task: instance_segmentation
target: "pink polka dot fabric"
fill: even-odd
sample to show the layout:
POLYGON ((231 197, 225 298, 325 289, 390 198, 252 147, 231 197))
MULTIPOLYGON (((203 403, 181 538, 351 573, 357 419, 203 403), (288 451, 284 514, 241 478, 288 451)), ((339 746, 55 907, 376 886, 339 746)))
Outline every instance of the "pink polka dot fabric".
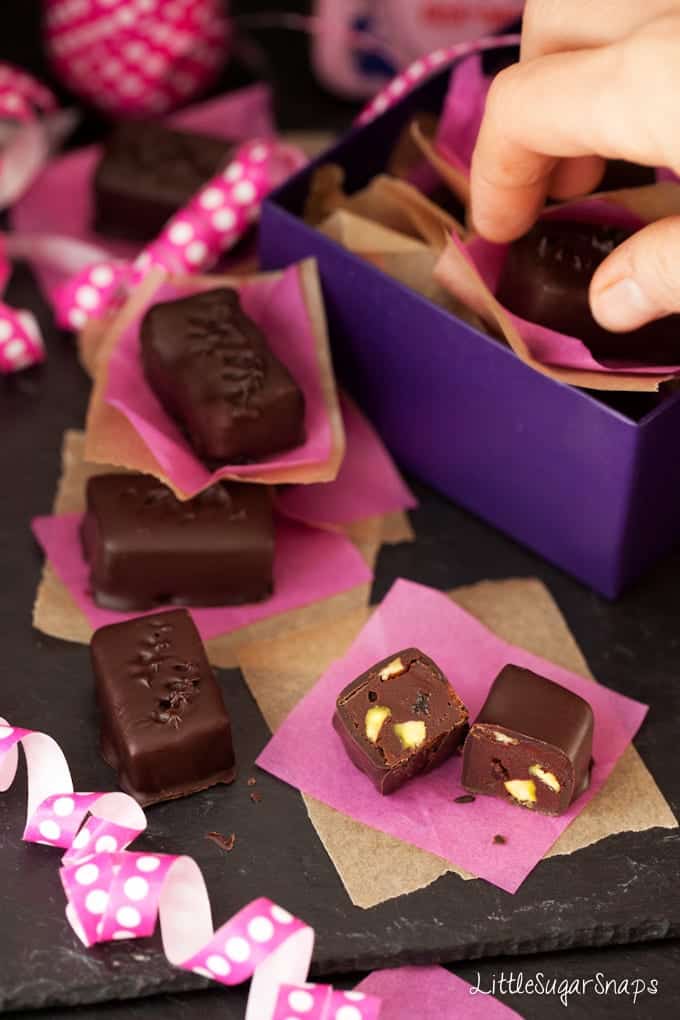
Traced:
POLYGON ((165 113, 186 102, 209 86, 219 73, 227 57, 231 33, 226 0, 44 0, 45 41, 55 72, 66 86, 84 99, 107 112, 122 116, 137 117, 165 113))
POLYGON ((171 964, 228 986, 251 980, 247 1020, 285 1020, 307 1014, 310 1020, 377 1020, 379 1000, 359 993, 335 993, 331 987, 305 985, 314 945, 313 929, 265 897, 252 901, 214 932, 208 894, 200 869, 190 857, 149 852, 130 852, 125 848, 146 828, 146 817, 140 806, 125 793, 75 793, 68 765, 60 747, 49 735, 12 726, 0 717, 0 792, 10 788, 18 767, 17 745, 22 742, 28 766, 28 807, 24 840, 67 849, 59 873, 67 901, 66 918, 83 945, 152 936, 159 918, 164 949, 171 964), (284 985, 287 1017, 279 1010, 284 985))
POLYGON ((45 348, 38 324, 33 314, 27 310, 15 309, 0 301, 0 373, 7 374, 41 363, 45 360, 45 348))
POLYGON ((260 206, 267 194, 307 160, 298 148, 269 139, 254 139, 240 147, 227 168, 201 188, 186 207, 170 219, 159 237, 142 251, 131 265, 122 262, 88 265, 55 291, 54 300, 57 321, 64 328, 81 329, 89 319, 103 316, 118 298, 141 281, 148 272, 159 267, 170 273, 199 273, 209 270, 224 252, 228 251, 242 238, 259 215, 260 206))
POLYGON ((487 37, 455 44, 447 48, 442 48, 413 62, 405 71, 394 78, 391 83, 379 92, 364 109, 356 122, 361 125, 370 123, 401 101, 406 95, 421 84, 430 75, 443 67, 466 55, 500 47, 518 44, 521 40, 519 34, 487 37))

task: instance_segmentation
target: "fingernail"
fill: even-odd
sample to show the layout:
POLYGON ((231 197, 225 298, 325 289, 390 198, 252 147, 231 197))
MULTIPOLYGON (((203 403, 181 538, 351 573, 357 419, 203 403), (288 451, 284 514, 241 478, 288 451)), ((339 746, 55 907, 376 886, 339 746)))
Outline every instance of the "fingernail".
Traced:
POLYGON ((595 317, 602 326, 613 331, 634 329, 645 323, 658 314, 658 311, 636 281, 629 277, 620 280, 591 297, 592 310, 595 317))

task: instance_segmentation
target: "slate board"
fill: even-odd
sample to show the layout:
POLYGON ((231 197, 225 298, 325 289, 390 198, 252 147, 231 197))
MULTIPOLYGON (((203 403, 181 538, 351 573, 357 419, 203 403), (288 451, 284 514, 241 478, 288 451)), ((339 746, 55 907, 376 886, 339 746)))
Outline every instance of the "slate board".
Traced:
MULTIPOLYGON (((222 673, 221 682, 234 725, 241 776, 235 785, 150 809, 149 830, 138 846, 194 855, 204 872, 218 923, 257 894, 270 896, 309 921, 318 930, 314 972, 325 975, 409 962, 431 962, 619 943, 680 935, 680 840, 676 830, 614 836, 569 858, 543 862, 514 897, 483 883, 444 876, 429 888, 365 912, 352 907, 310 823, 298 794, 265 774, 257 777, 262 803, 252 804, 246 778, 269 733, 237 670, 222 673), (236 848, 228 856, 204 838, 207 831, 236 832, 236 848)), ((0 469, 4 474, 1 549, 0 619, 3 624, 4 668, 0 685, 0 712, 15 723, 49 732, 62 744, 80 789, 109 789, 113 776, 98 756, 96 720, 87 648, 42 636, 31 629, 30 612, 42 561, 27 528, 30 516, 49 511, 59 468, 59 449, 64 428, 82 425, 88 383, 76 362, 71 340, 51 330, 29 273, 15 273, 9 297, 13 303, 39 309, 49 348, 49 364, 3 382, 0 401, 0 469)), ((680 556, 675 556, 616 606, 608 604, 470 516, 423 489, 421 507, 414 515, 417 543, 382 549, 373 598, 379 599, 398 575, 446 589, 487 577, 538 575, 551 587, 599 680, 636 697, 650 699, 653 707, 637 745, 675 811, 680 810, 680 776, 676 764, 680 687, 671 668, 678 642, 676 611, 680 556)), ((21 843, 25 794, 23 777, 0 801, 0 1009, 24 1009, 93 1002, 201 988, 206 982, 169 967, 160 951, 159 940, 111 944, 85 952, 65 923, 55 850, 21 843)), ((243 993, 221 993, 222 1016, 242 1016, 243 993)))

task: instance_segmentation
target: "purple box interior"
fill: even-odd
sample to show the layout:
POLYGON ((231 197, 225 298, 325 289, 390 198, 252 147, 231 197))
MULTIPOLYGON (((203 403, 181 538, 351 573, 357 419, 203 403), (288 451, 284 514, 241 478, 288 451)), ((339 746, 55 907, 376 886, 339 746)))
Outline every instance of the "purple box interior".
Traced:
POLYGON ((619 395, 609 399, 550 380, 524 365, 509 349, 446 312, 306 225, 300 218, 312 173, 319 164, 332 161, 345 168, 348 191, 359 189, 384 168, 399 133, 414 112, 440 109, 449 73, 444 70, 371 125, 352 131, 335 147, 290 180, 269 199, 263 211, 260 248, 264 268, 273 269, 310 255, 318 259, 338 374, 379 430, 402 467, 611 599, 680 538, 680 392, 660 401, 645 395, 619 395))

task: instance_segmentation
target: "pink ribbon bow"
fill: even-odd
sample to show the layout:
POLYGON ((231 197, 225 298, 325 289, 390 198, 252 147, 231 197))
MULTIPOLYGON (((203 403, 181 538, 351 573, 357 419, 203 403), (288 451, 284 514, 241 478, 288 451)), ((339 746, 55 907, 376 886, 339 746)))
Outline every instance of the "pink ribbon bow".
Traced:
POLYGON ((303 1015, 309 1020, 379 1020, 380 999, 360 993, 346 993, 305 983, 313 952, 314 930, 266 897, 253 901, 213 932, 209 899, 203 876, 195 861, 188 856, 126 850, 129 845, 146 827, 146 817, 140 806, 125 792, 75 793, 68 764, 58 744, 47 734, 11 726, 0 717, 0 792, 9 789, 17 772, 19 743, 23 745, 28 771, 27 820, 23 840, 65 849, 59 876, 67 899, 66 916, 77 936, 88 947, 101 942, 151 936, 159 919, 164 951, 171 964, 229 986, 251 981, 246 1020, 284 1020, 303 1015))

